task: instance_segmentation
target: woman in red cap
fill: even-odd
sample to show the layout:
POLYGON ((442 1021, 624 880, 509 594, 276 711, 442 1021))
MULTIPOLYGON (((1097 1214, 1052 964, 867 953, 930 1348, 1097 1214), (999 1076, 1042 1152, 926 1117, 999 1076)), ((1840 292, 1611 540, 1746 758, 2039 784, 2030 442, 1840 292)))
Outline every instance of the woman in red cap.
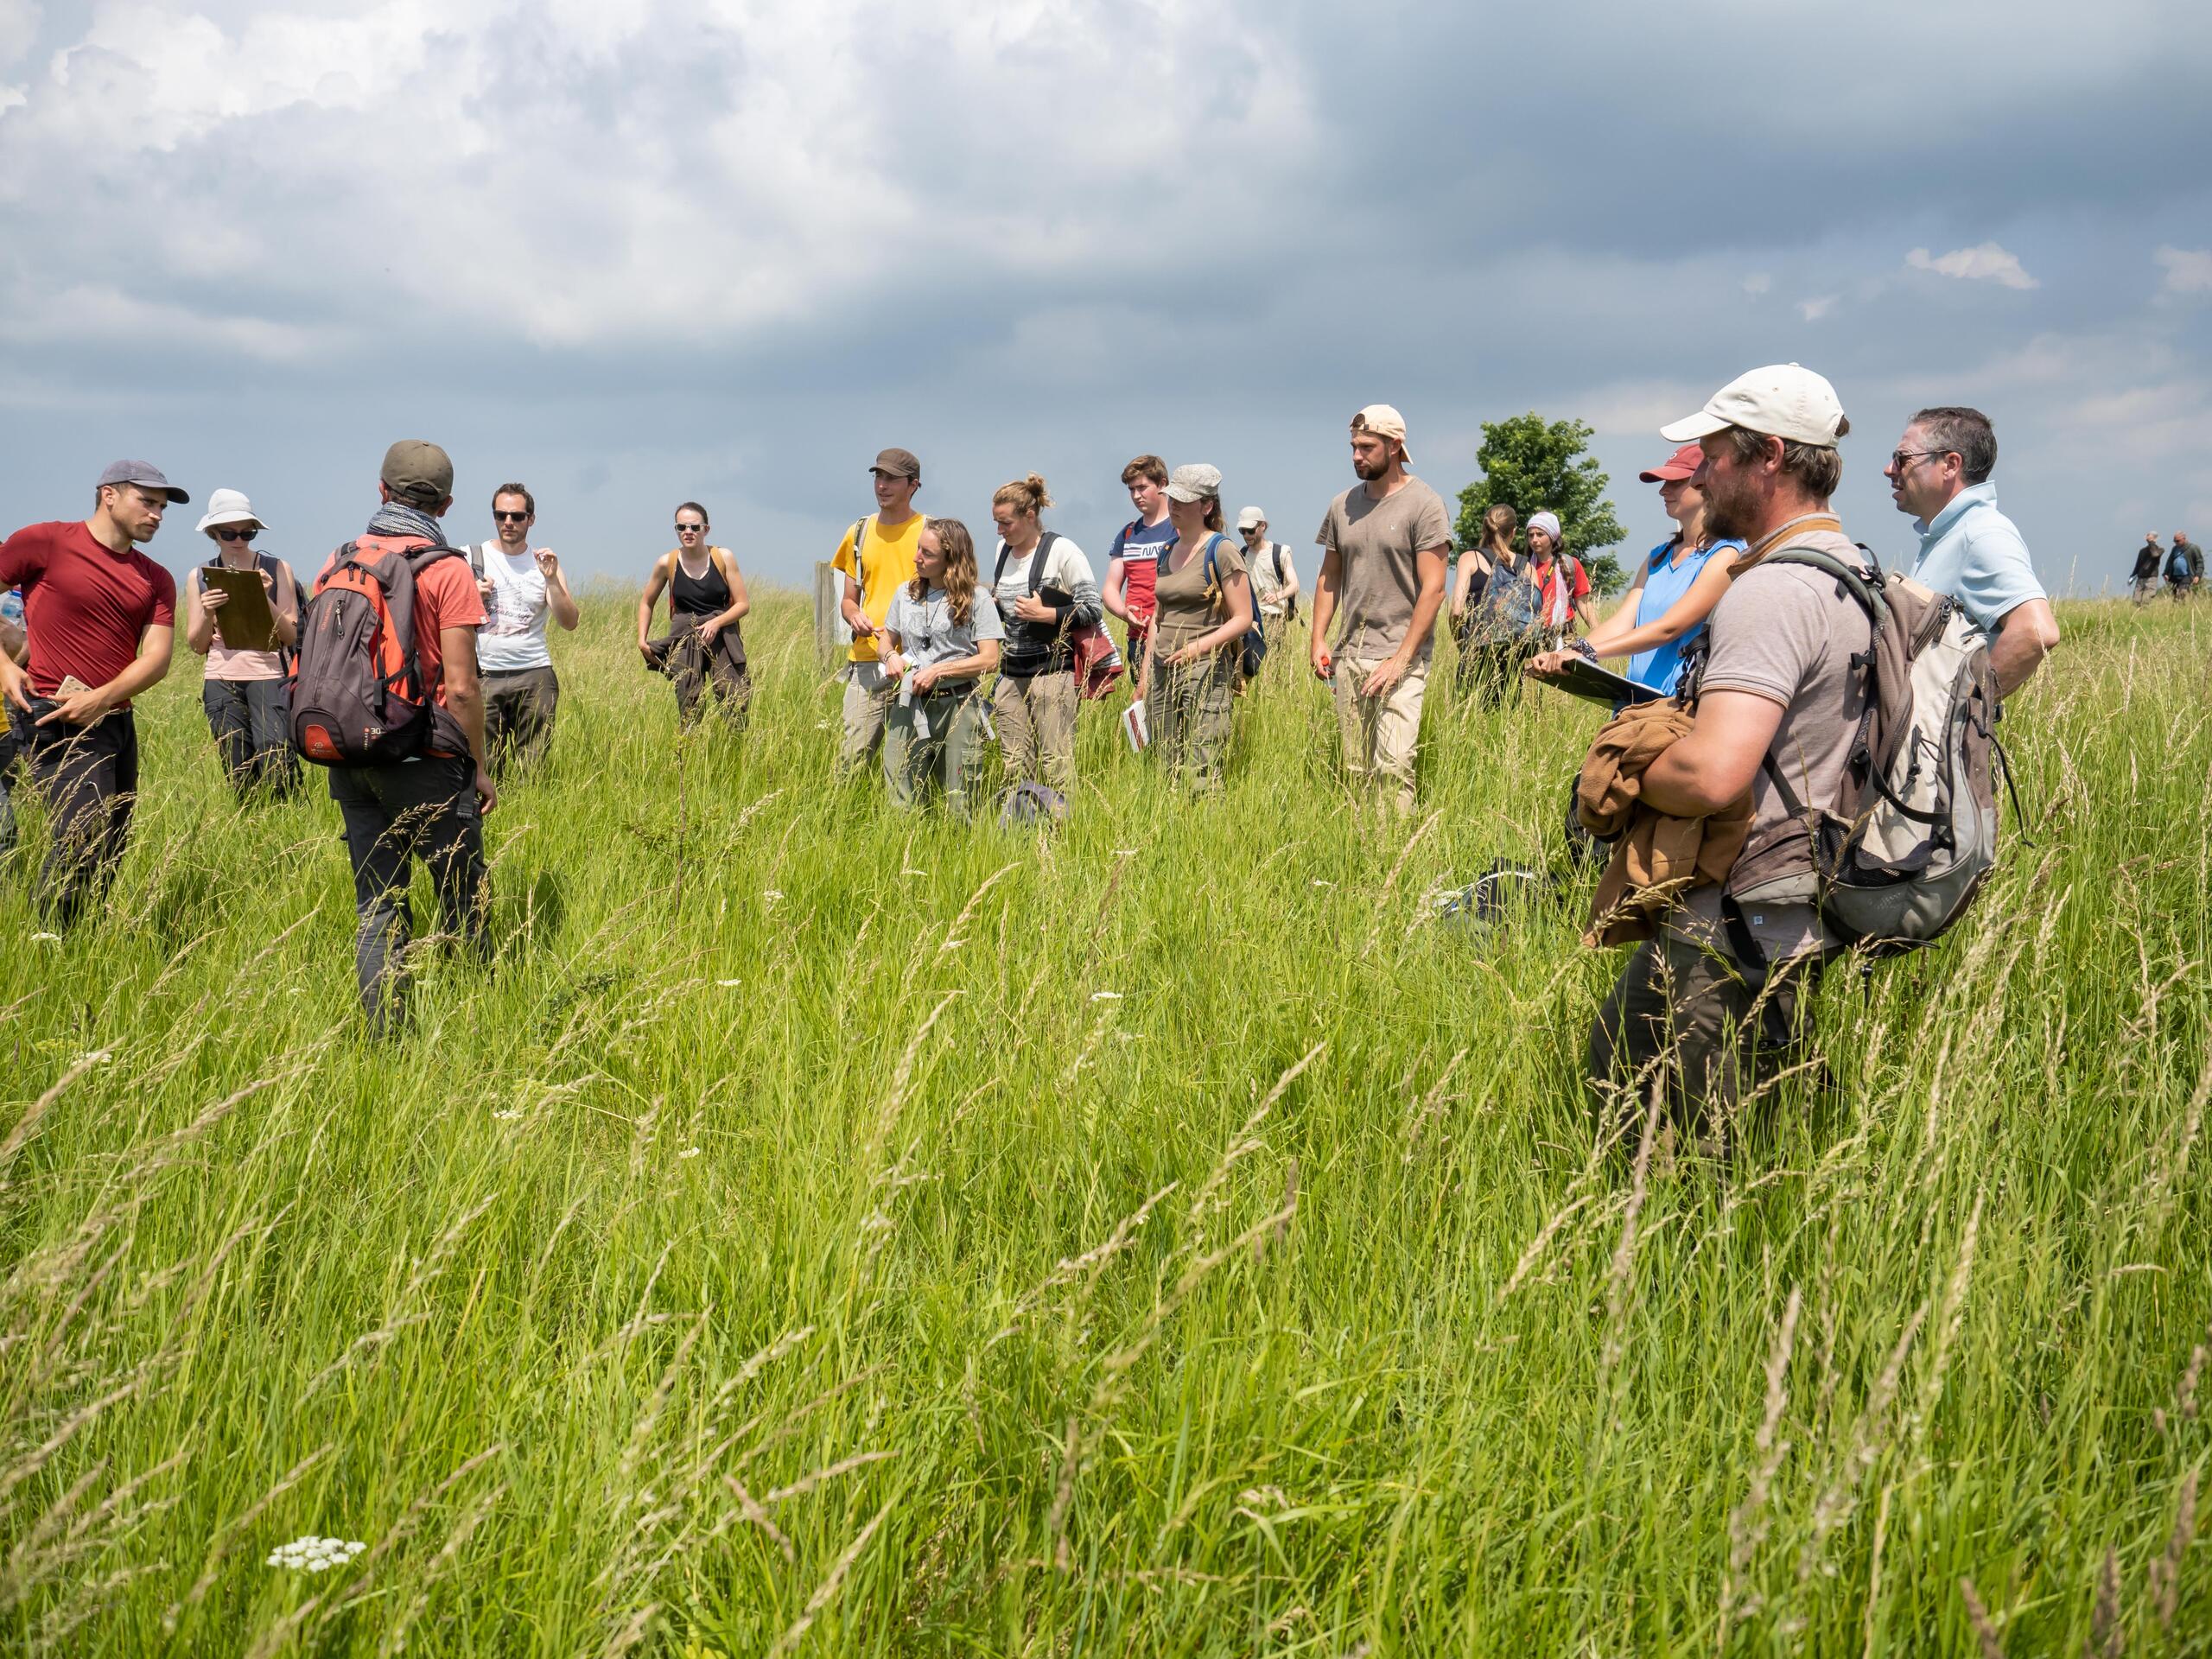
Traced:
MULTIPOLYGON (((1659 482, 1663 509, 1678 526, 1676 533, 1655 548, 1639 567, 1625 602, 1592 629, 1584 643, 1598 658, 1630 657, 1627 677, 1665 695, 1672 695, 1681 677, 1684 651, 1694 641, 1732 579, 1742 541, 1709 537, 1705 528, 1706 497, 1690 480, 1702 461, 1701 447, 1694 442, 1683 445, 1667 461, 1639 474, 1642 482, 1659 482)), ((1526 671, 1541 679, 1560 673, 1573 653, 1553 650, 1534 658, 1526 671)))

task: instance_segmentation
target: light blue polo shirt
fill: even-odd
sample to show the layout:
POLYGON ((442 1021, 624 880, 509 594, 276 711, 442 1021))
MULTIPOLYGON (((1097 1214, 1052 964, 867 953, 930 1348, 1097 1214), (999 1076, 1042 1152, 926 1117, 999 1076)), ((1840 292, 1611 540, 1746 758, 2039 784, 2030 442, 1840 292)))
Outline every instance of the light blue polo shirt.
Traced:
POLYGON ((2023 603, 2048 596, 2034 572, 2028 550, 2015 524, 1997 508, 1994 482, 1986 481, 1962 490, 1929 522, 1915 521, 1922 537, 1921 551, 1911 577, 1929 589, 1955 597, 1970 619, 1993 636, 2004 617, 2023 603))

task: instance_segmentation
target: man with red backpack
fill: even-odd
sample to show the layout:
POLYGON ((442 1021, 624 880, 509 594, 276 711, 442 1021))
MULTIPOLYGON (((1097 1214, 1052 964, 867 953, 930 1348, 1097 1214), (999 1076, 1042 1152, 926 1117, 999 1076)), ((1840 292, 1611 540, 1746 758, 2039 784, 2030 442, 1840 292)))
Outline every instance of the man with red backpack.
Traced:
POLYGON ((452 505, 453 467, 446 451, 432 442, 404 439, 387 450, 378 483, 382 504, 359 537, 334 553, 318 579, 301 627, 300 658, 291 689, 293 736, 306 760, 329 766, 331 792, 343 818, 359 913, 357 971, 362 1007, 378 1035, 394 1032, 405 1016, 405 954, 411 935, 407 894, 414 860, 428 864, 438 892, 446 929, 480 953, 486 946, 481 819, 497 803, 486 765, 485 710, 476 650, 476 631, 486 614, 467 556, 446 545, 438 520, 452 505))

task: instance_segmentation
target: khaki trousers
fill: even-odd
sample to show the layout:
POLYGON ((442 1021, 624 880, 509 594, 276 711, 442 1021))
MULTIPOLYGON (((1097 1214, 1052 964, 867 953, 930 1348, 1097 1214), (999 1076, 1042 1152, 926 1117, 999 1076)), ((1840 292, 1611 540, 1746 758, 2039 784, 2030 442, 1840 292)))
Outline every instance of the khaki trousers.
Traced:
POLYGON ((1415 803, 1414 766, 1428 664, 1416 662, 1387 696, 1360 696, 1359 688, 1386 658, 1344 658, 1337 660, 1332 683, 1346 774, 1356 785, 1378 780, 1394 785, 1390 798, 1395 810, 1409 814, 1415 803))
POLYGON ((850 664, 846 671, 842 707, 842 730, 836 771, 839 780, 846 779, 874 759, 883 741, 887 710, 895 700, 895 685, 876 663, 850 664))
POLYGON ((1221 787, 1223 759, 1231 734, 1235 700, 1242 673, 1234 647, 1216 652, 1202 661, 1179 667, 1168 667, 1164 661, 1153 666, 1146 702, 1146 716, 1154 750, 1173 779, 1201 795, 1215 793, 1221 787))
POLYGON ((1071 801, 1075 786, 1074 733, 1078 696, 1071 671, 1019 678, 1001 674, 992 698, 995 719, 1007 771, 1015 781, 1039 781, 1071 801))

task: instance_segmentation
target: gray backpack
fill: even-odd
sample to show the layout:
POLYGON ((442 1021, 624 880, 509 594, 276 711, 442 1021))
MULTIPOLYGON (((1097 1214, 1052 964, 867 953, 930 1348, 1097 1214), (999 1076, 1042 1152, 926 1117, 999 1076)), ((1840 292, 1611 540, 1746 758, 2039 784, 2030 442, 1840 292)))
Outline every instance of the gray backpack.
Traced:
POLYGON ((1904 577, 1857 569, 1822 550, 1791 546, 1767 556, 1764 563, 1802 564, 1832 575, 1866 613, 1872 631, 1869 650, 1853 662, 1869 677, 1867 702, 1834 809, 1816 813, 1802 804, 1769 753, 1763 767, 1790 817, 1748 841, 1727 880, 1723 908, 1735 950, 1751 966, 1764 963, 1742 912, 1769 903, 1815 902, 1837 943, 1885 957, 1916 949, 1936 939, 1966 912, 1996 861, 1999 813, 1993 791, 1998 702, 1986 639, 1953 601, 1904 577))

